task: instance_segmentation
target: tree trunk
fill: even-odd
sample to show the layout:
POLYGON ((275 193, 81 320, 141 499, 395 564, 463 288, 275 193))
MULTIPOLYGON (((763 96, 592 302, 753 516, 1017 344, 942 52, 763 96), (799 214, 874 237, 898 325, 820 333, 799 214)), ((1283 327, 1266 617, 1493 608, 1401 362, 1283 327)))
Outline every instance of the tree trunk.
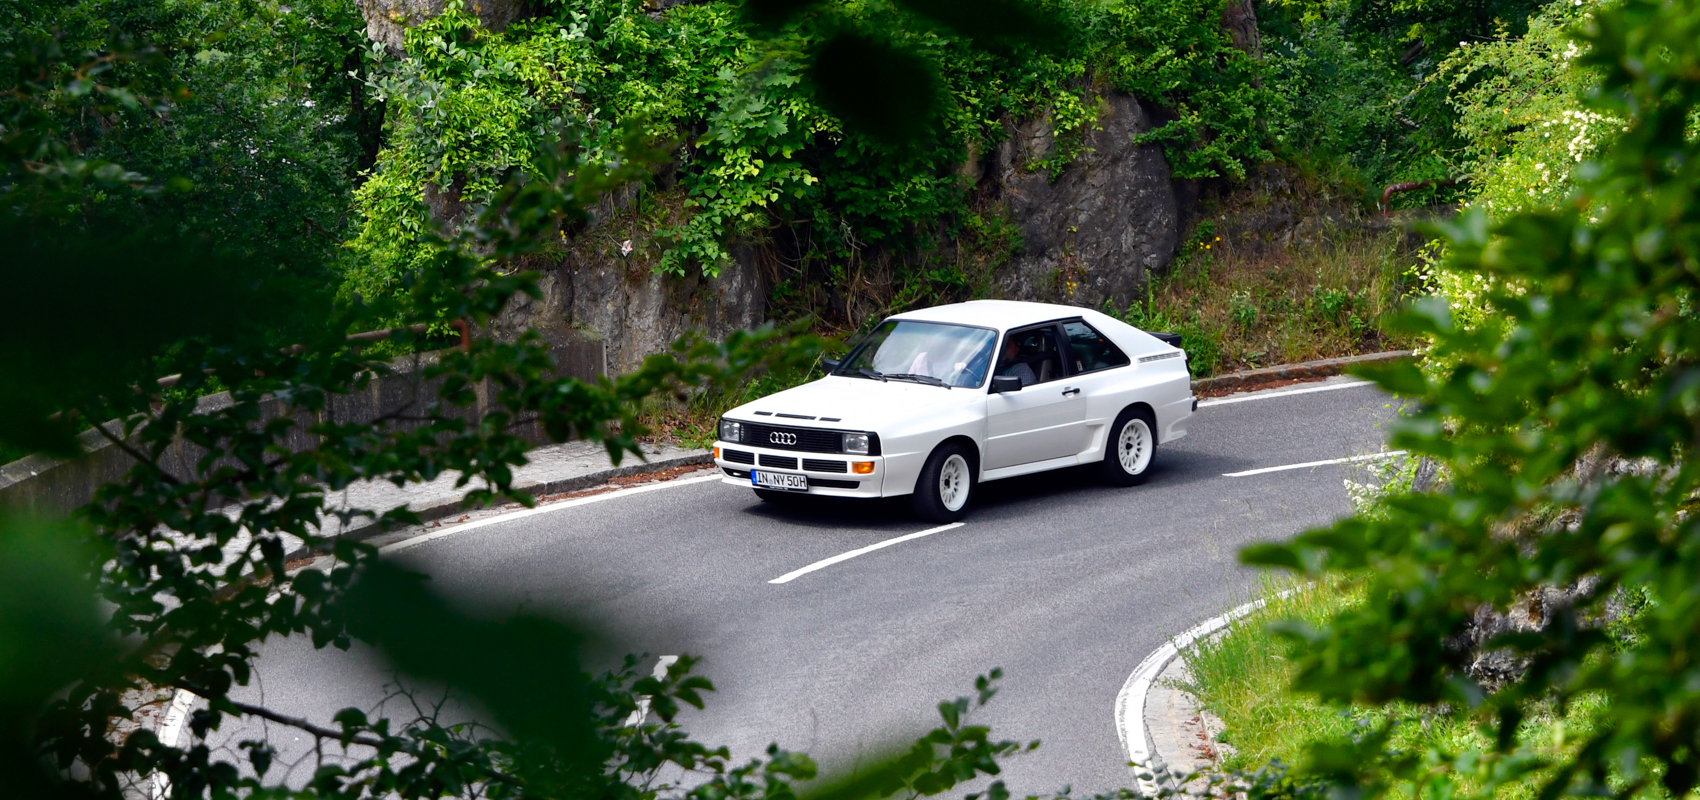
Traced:
POLYGON ((1252 0, 1228 0, 1223 9, 1222 16, 1222 25, 1229 33, 1236 48, 1246 53, 1254 59, 1262 59, 1260 34, 1252 0))

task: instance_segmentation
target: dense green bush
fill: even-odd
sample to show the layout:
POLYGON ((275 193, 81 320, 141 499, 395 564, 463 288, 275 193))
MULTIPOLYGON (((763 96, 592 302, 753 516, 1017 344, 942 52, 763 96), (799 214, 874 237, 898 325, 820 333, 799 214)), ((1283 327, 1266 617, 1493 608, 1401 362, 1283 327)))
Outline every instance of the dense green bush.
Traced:
POLYGON ((1366 576, 1365 602, 1318 625, 1293 624, 1285 632, 1298 646, 1295 687, 1326 700, 1375 707, 1416 704, 1480 727, 1483 739, 1395 749, 1391 724, 1371 723, 1352 740, 1312 748, 1308 767, 1347 794, 1365 797, 1502 797, 1532 782, 1541 797, 1686 798, 1700 788, 1700 692, 1693 646, 1700 637, 1700 530, 1693 518, 1700 468, 1693 456, 1700 404, 1695 355, 1700 349, 1700 321, 1695 314, 1700 229, 1700 5, 1690 0, 1626 0, 1586 9, 1571 35, 1580 67, 1595 75, 1575 108, 1621 123, 1609 142, 1583 159, 1567 201, 1493 218, 1477 207, 1444 226, 1449 269, 1486 278, 1481 300, 1498 325, 1462 326, 1442 299, 1423 301, 1403 320, 1407 330, 1429 337, 1440 367, 1425 373, 1409 363, 1367 371, 1387 390, 1416 401, 1415 410, 1392 426, 1391 445, 1442 465, 1448 480, 1433 491, 1386 498, 1379 517, 1358 517, 1242 554, 1248 562, 1285 567, 1306 576, 1366 576), (1528 658, 1522 678, 1498 687, 1473 680, 1457 638, 1483 609, 1538 612, 1541 628, 1504 633, 1484 643, 1528 658), (1558 717, 1603 697, 1609 724, 1555 733, 1551 748, 1532 747, 1519 734, 1542 713, 1558 717), (1535 602, 1554 586, 1574 591, 1575 604, 1535 602), (1636 610, 1629 630, 1606 624, 1626 606, 1636 610))
POLYGON ((304 0, 286 5, 255 0, 230 3, 115 2, 67 4, 29 0, 0 6, 0 69, 16 90, 0 97, 0 131, 5 163, 0 166, 0 195, 8 211, 28 210, 30 228, 45 236, 70 236, 99 227, 185 232, 248 261, 256 271, 288 275, 327 289, 335 284, 349 217, 349 192, 366 153, 375 152, 380 110, 368 102, 362 82, 344 73, 361 68, 365 28, 355 5, 337 0, 304 0))
POLYGON ((1220 4, 1212 0, 1118 0, 1106 4, 1056 0, 1045 7, 1067 34, 1047 44, 983 48, 902 8, 878 2, 844 2, 832 12, 867 29, 889 31, 895 45, 920 55, 935 71, 946 102, 919 140, 897 147, 849 130, 818 106, 808 84, 808 53, 824 32, 806 16, 769 36, 752 36, 732 2, 687 5, 653 16, 634 0, 592 0, 564 6, 493 34, 458 7, 409 31, 406 59, 382 59, 371 85, 390 103, 389 139, 375 175, 357 194, 364 226, 352 245, 362 259, 344 289, 371 298, 394 292, 424 255, 412 242, 430 219, 423 202, 429 185, 460 188, 461 197, 475 204, 507 169, 524 165, 544 140, 562 129, 589 153, 603 153, 618 130, 635 127, 677 146, 675 160, 658 175, 658 184, 679 183, 686 207, 658 231, 669 246, 659 268, 677 274, 699 269, 713 275, 728 261, 727 241, 784 225, 810 229, 809 257, 830 261, 868 243, 908 250, 921 247, 941 229, 970 223, 969 189, 960 165, 983 156, 1005 135, 1005 121, 1045 114, 1056 132, 1058 148, 1038 169, 1059 169, 1079 152, 1104 90, 1127 90, 1165 109, 1149 140, 1164 143, 1179 176, 1237 175, 1267 155, 1256 122, 1268 106, 1256 63, 1232 47, 1219 22, 1220 4))

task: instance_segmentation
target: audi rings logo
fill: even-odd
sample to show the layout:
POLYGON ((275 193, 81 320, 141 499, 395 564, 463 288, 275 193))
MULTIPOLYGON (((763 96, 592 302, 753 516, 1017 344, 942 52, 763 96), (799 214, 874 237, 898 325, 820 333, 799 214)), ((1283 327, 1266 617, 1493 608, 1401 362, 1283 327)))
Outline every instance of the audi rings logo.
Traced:
POLYGON ((777 432, 770 433, 769 439, 770 443, 778 445, 797 445, 797 437, 795 433, 777 432))

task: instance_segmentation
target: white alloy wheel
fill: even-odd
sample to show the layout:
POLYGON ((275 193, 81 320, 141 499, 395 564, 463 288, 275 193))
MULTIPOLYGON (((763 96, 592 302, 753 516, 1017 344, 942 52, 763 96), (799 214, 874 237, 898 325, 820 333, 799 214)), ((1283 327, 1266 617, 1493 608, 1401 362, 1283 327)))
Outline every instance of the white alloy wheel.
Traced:
POLYGON ((939 471, 938 482, 938 499, 947 510, 954 512, 961 510, 966 503, 970 493, 970 482, 969 467, 965 458, 960 453, 952 453, 944 462, 939 471))
POLYGON ((1125 422, 1120 431, 1117 441, 1117 455, 1123 471, 1131 476, 1142 474, 1150 463, 1153 449, 1151 431, 1145 420, 1136 416, 1125 422))

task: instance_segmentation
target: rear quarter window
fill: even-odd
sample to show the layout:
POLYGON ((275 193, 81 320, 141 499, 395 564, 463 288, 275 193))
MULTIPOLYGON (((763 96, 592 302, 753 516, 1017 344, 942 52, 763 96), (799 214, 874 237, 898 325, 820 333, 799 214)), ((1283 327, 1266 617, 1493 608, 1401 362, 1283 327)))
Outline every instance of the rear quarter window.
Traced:
POLYGON ((1090 372, 1128 365, 1131 361, 1110 339, 1081 320, 1062 323, 1075 374, 1090 372))

